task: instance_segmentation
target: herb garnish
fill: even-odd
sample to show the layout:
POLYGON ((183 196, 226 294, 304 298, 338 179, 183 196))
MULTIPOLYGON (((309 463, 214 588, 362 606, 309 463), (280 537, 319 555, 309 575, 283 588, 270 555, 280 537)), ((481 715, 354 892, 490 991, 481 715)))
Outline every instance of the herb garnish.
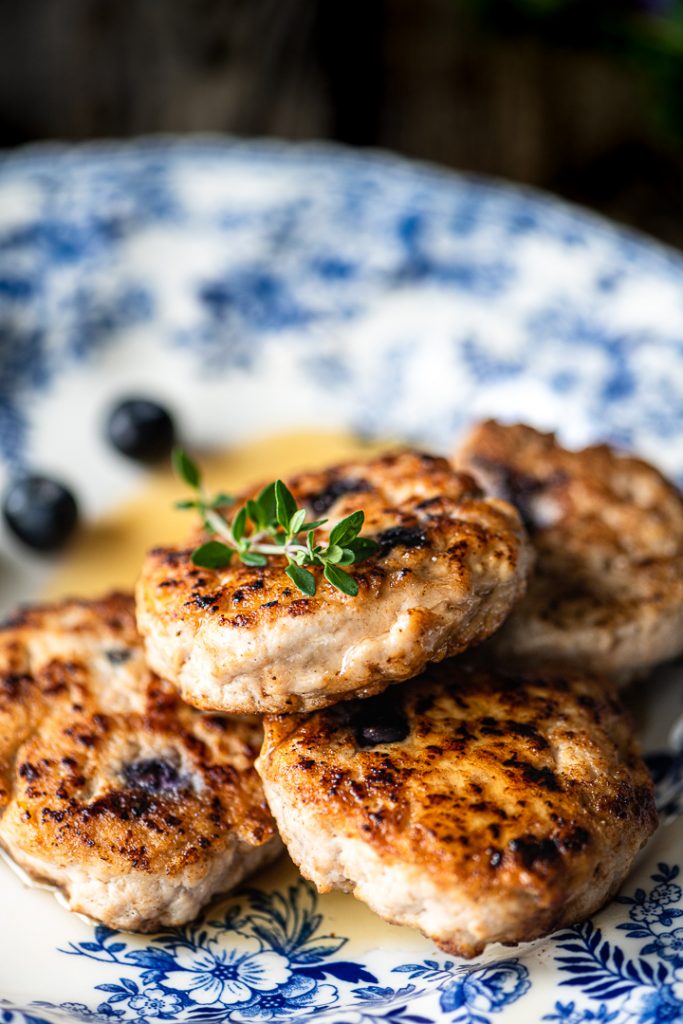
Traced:
POLYGON ((316 594, 316 577, 304 566, 322 566, 326 580, 335 588, 350 596, 357 596, 359 584, 341 567, 360 563, 379 549, 377 542, 359 535, 364 523, 364 511, 356 511, 336 524, 330 532, 327 546, 316 544, 315 531, 329 521, 325 519, 306 522, 306 509, 297 507, 295 498, 283 482, 278 480, 266 486, 255 499, 249 499, 228 523, 219 510, 230 508, 236 501, 231 495, 221 493, 209 498, 203 487, 200 469, 184 450, 178 448, 173 451, 173 465, 177 475, 194 491, 194 498, 176 502, 176 508, 197 510, 207 531, 218 539, 211 539, 194 550, 191 557, 195 565, 207 568, 222 568, 227 566, 235 555, 247 566, 266 566, 269 555, 287 558, 286 574, 297 588, 308 597, 316 594))

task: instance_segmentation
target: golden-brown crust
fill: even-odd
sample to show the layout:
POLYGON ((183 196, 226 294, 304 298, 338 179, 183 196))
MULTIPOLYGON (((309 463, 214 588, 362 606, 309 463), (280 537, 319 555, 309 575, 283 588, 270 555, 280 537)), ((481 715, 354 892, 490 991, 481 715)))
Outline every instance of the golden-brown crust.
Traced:
POLYGON ((236 847, 257 849, 277 835, 253 763, 262 740, 259 722, 199 714, 180 700, 174 688, 148 671, 136 630, 132 597, 114 594, 98 601, 70 601, 23 610, 0 630, 0 840, 19 858, 61 869, 77 866, 117 878, 132 871, 172 881, 175 877, 202 879, 209 864, 236 847))
POLYGON ((487 491, 514 503, 524 518, 536 552, 536 566, 526 596, 494 643, 502 655, 547 659, 588 666, 626 678, 683 651, 683 499, 677 489, 649 464, 600 444, 576 452, 563 448, 553 435, 522 425, 504 425, 489 420, 474 427, 455 455, 455 464, 475 474, 487 491))
MULTIPOLYGON (((366 515, 363 536, 378 537, 388 529, 412 530, 415 543, 395 544, 384 553, 350 569, 359 586, 361 598, 376 600, 384 587, 397 588, 412 572, 412 563, 422 559, 426 551, 448 561, 449 572, 460 577, 468 575, 467 548, 494 540, 496 529, 503 533, 509 528, 509 509, 499 510, 482 501, 482 493, 469 475, 453 473, 446 460, 406 451, 398 455, 387 455, 365 464, 347 464, 298 476, 287 482, 298 504, 317 516, 330 515, 332 522, 362 507, 366 515), (458 525, 457 545, 453 543, 453 506, 462 506, 463 520, 458 525), (345 486, 329 507, 321 498, 335 493, 335 486, 345 486), (397 506, 395 488, 405 490, 406 503, 397 506), (416 499, 416 492, 424 494, 424 509, 416 499), (357 480, 357 488, 348 488, 349 479, 357 480)), ((295 618, 313 614, 325 605, 345 606, 354 601, 325 582, 319 567, 311 567, 319 588, 315 598, 303 596, 284 573, 285 559, 270 558, 266 567, 249 567, 236 562, 227 569, 216 572, 195 567, 190 559, 196 543, 184 548, 158 548, 151 551, 145 571, 149 586, 157 586, 156 602, 173 616, 200 625, 208 615, 230 630, 248 630, 270 625, 282 617, 295 618)), ((260 491, 257 486, 242 496, 237 505, 260 491)), ((509 557, 509 550, 501 546, 499 558, 509 557)), ((318 535, 324 539, 327 530, 322 527, 318 535)), ((208 537, 197 534, 197 544, 208 537)))
POLYGON ((634 855, 656 826, 652 787, 627 718, 608 685, 587 677, 557 674, 511 675, 473 666, 458 659, 431 668, 422 676, 378 699, 351 703, 308 716, 266 717, 264 749, 257 764, 284 840, 305 874, 323 888, 348 888, 390 919, 419 926, 444 949, 469 957, 490 941, 517 942, 531 939, 594 911, 624 879, 634 855), (398 872, 406 893, 415 885, 413 896, 380 894, 382 880, 398 872), (418 910, 419 894, 435 894, 440 920, 436 923, 418 910), (364 746, 387 727, 401 731, 401 715, 406 738, 364 746), (334 843, 334 855, 325 861, 325 843, 334 843), (369 863, 375 863, 374 875, 364 876, 369 863), (450 929, 442 923, 450 915, 454 923, 450 929))
POLYGON ((360 589, 357 597, 348 597, 328 584, 316 567, 317 595, 308 598, 296 589, 284 573, 284 559, 271 558, 264 568, 235 564, 218 571, 199 569, 191 561, 192 547, 155 549, 148 555, 137 591, 138 620, 152 665, 179 685, 185 698, 198 706, 241 712, 303 710, 324 706, 357 693, 371 693, 421 670, 425 663, 459 651, 491 634, 522 592, 528 567, 528 549, 517 514, 506 503, 484 497, 470 476, 454 472, 446 460, 406 450, 364 462, 350 463, 299 476, 288 482, 296 499, 315 519, 328 515, 330 522, 318 532, 322 543, 333 523, 361 507, 366 514, 363 535, 376 538, 382 546, 378 554, 351 569, 360 589), (323 631, 329 640, 315 659, 303 664, 302 649, 313 642, 315 631, 323 631), (349 650, 354 657, 369 637, 378 640, 349 668, 349 650), (390 631, 402 615, 396 636, 390 631))

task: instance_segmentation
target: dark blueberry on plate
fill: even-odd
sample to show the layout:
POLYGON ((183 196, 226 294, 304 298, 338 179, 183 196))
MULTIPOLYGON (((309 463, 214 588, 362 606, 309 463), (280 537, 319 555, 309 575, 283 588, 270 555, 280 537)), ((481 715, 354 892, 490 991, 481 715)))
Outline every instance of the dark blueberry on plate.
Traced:
POLYGON ((169 455, 173 446, 175 437, 175 427, 172 417, 164 407, 153 401, 142 398, 130 398, 120 402, 111 410, 107 422, 107 436, 113 446, 123 454, 133 459, 146 462, 152 462, 169 455))
POLYGON ((78 518, 77 502, 70 490, 58 481, 38 475, 30 475, 17 480, 10 484, 3 501, 3 516, 10 530, 27 545, 39 551, 54 551, 64 545, 74 531, 78 518))

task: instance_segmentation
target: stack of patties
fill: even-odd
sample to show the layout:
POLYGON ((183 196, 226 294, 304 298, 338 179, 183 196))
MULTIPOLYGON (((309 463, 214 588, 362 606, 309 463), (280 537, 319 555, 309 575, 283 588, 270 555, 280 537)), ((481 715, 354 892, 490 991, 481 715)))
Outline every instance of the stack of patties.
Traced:
MULTIPOLYGON (((137 594, 138 621, 153 669, 176 683, 185 699, 201 707, 241 713, 266 713, 264 746, 257 765, 271 810, 294 862, 321 889, 350 891, 390 922, 416 926, 444 949, 471 957, 492 941, 520 942, 588 916, 616 891, 657 823, 651 784, 629 723, 609 681, 592 677, 590 658, 578 659, 571 671, 549 667, 545 656, 508 671, 489 644, 488 656, 454 658, 494 634, 523 596, 535 553, 516 507, 504 498, 487 496, 473 477, 439 458, 403 452, 299 476, 287 482, 297 502, 311 518, 327 517, 321 536, 358 508, 365 511, 364 535, 378 543, 377 552, 352 570, 359 594, 340 594, 315 567, 316 593, 308 597, 292 586, 278 557, 257 568, 237 563, 212 571, 193 565, 191 548, 155 550, 145 563, 137 594)), ((623 504, 635 500, 625 488, 623 504)))
MULTIPOLYGON (((483 424, 468 440, 455 463, 410 451, 299 475, 287 484, 309 520, 328 519, 315 533, 323 545, 336 523, 360 509, 365 512, 363 535, 377 544, 371 556, 349 568, 357 594, 341 592, 314 565, 315 594, 296 589, 277 553, 248 566, 235 558, 220 569, 196 565, 196 548, 210 536, 197 534, 186 547, 155 549, 146 559, 137 590, 138 641, 129 597, 66 603, 23 613, 0 634, 0 842, 28 872, 62 887, 70 906, 116 926, 146 930, 190 919, 215 893, 227 891, 280 850, 271 811, 292 859, 320 889, 351 891, 388 921, 417 927, 444 949, 470 957, 492 942, 522 942, 588 916, 616 891, 656 824, 652 787, 631 728, 609 678, 592 676, 595 668, 623 679, 683 649, 682 609, 683 507, 680 495, 650 467, 602 448, 571 454, 534 430, 483 424)), ((220 516, 233 524, 257 488, 220 516)))

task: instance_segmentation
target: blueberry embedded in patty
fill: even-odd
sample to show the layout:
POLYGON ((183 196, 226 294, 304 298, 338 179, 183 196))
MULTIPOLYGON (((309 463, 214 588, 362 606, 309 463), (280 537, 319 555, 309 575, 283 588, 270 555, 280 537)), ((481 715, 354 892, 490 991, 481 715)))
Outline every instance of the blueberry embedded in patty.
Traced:
POLYGON ((159 793, 174 791, 182 785, 178 769, 174 764, 165 759, 159 758, 148 758, 136 761, 125 766, 122 773, 126 785, 131 788, 141 789, 148 792, 159 793))
POLYGON ((78 508, 74 495, 63 483, 50 478, 38 475, 29 475, 14 481, 6 492, 3 504, 3 516, 11 532, 25 544, 33 549, 44 552, 55 551, 64 545, 73 533, 78 520, 78 508))
POLYGON ((133 652, 128 648, 113 648, 105 651, 104 653, 109 663, 116 666, 123 664, 130 660, 133 652))
POLYGON ((406 739, 409 733, 409 727, 405 718, 394 715, 391 719, 380 722, 367 723, 357 725, 355 734, 358 747, 370 747, 382 744, 401 742, 406 739))
POLYGON ((170 454, 175 438, 175 425, 170 413, 162 406, 155 402, 144 398, 129 398, 118 403, 109 413, 106 429, 108 438, 114 447, 129 458, 146 462, 156 461, 170 454))
POLYGON ((399 743, 406 739, 410 732, 410 726, 400 696, 386 691, 376 696, 353 702, 345 702, 338 706, 335 716, 340 725, 350 727, 354 735, 356 745, 361 749, 389 743, 399 743))

